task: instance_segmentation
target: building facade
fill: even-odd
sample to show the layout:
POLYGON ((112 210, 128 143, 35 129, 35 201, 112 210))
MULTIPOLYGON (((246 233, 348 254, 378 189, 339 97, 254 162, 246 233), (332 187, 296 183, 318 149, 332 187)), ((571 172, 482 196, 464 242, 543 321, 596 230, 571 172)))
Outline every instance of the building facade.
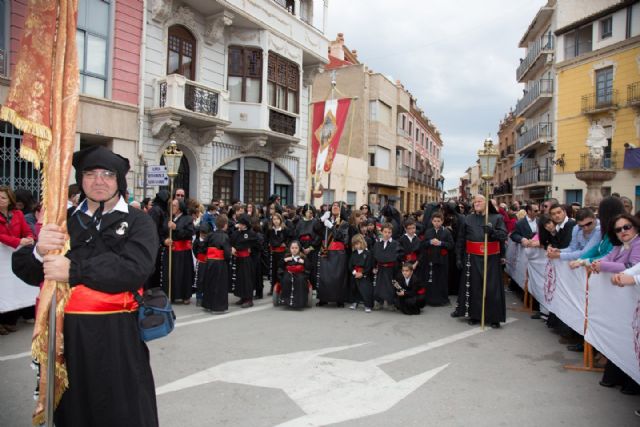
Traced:
POLYGON ((640 136, 640 3, 629 1, 609 2, 611 5, 577 20, 567 21, 555 32, 558 42, 558 60, 556 67, 558 74, 558 142, 556 157, 560 156, 563 160, 562 167, 556 166, 553 196, 567 203, 582 202, 586 192, 586 184, 576 178, 575 172, 593 167, 586 157, 588 150, 586 143, 590 128, 595 124, 603 127, 607 142, 601 163, 595 166, 617 172, 613 179, 603 183, 602 194, 607 195, 614 192, 634 199, 637 206, 640 189, 640 169, 623 169, 624 144, 638 145, 640 136))
POLYGON ((496 168, 492 182, 493 190, 493 194, 499 203, 503 202, 509 204, 515 200, 522 200, 522 194, 514 194, 513 172, 515 160, 515 150, 517 134, 516 129, 520 120, 517 119, 514 113, 511 110, 500 123, 498 133, 498 148, 500 155, 497 162, 496 168))
POLYGON ((189 196, 207 202, 213 198, 229 202, 240 200, 246 203, 264 203, 271 193, 280 194, 283 204, 295 204, 309 199, 309 190, 306 186, 310 88, 315 75, 327 61, 328 41, 323 33, 326 23, 327 0, 226 0, 207 1, 203 0, 154 0, 149 4, 145 43, 143 158, 148 165, 162 164, 162 153, 171 140, 175 140, 184 154, 175 186, 184 188, 189 196))
MULTIPOLYGON (((80 96, 77 122, 76 149, 95 144, 103 145, 128 158, 135 166, 140 148, 139 140, 140 118, 139 100, 140 92, 140 53, 143 29, 143 0, 78 0, 78 27, 76 35, 80 77, 80 96)), ((0 5, 0 19, 4 23, 0 32, 0 103, 6 99, 23 31, 26 13, 27 0, 1 0, 0 5)), ((31 190, 35 195, 41 191, 38 173, 30 163, 18 158, 18 153, 22 138, 21 133, 7 122, 0 122, 0 185, 8 185, 15 189, 21 188, 31 190)), ((136 176, 135 169, 127 176, 130 190, 135 186, 136 176)))

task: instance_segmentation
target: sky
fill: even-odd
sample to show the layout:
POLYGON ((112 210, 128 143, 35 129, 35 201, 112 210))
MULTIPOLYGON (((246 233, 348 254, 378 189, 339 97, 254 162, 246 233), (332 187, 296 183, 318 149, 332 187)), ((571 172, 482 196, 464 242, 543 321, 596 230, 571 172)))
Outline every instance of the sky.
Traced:
POLYGON ((445 189, 457 187, 466 169, 473 164, 485 138, 490 135, 497 144, 497 133, 500 121, 522 94, 523 85, 516 81, 515 71, 526 50, 518 48, 518 43, 540 7, 546 4, 546 0, 336 0, 329 0, 328 27, 325 33, 330 40, 335 40, 337 33, 344 32, 345 44, 351 50, 357 50, 358 59, 373 70, 400 80, 408 91, 417 98, 418 104, 441 132, 444 146, 443 150, 445 189))

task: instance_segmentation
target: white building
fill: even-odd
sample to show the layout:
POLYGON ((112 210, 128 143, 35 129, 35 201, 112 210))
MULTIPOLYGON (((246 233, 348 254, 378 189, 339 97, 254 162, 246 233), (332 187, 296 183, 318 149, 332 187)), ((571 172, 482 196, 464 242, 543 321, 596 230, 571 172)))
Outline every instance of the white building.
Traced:
POLYGON ((161 154, 172 139, 185 154, 175 186, 185 188, 188 196, 207 203, 211 198, 262 203, 273 193, 280 194, 285 204, 309 199, 306 183, 310 86, 315 75, 327 61, 328 41, 323 33, 326 26, 327 0, 151 0, 147 8, 144 71, 144 99, 143 158, 149 165, 162 164, 161 154))

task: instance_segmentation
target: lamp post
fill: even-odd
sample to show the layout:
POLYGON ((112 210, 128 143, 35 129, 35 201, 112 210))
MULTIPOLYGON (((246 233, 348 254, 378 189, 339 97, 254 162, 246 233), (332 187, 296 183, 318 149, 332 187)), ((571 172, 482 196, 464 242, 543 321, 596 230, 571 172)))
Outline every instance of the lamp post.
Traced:
MULTIPOLYGON (((164 161, 167 168, 167 174, 170 180, 170 193, 169 218, 172 218, 172 209, 174 180, 178 173, 181 160, 183 155, 182 151, 177 148, 177 144, 175 140, 172 140, 163 154, 164 161)), ((169 240, 171 243, 169 248, 168 269, 168 293, 169 301, 172 301, 172 254, 173 250, 172 233, 172 229, 169 227, 169 240)))
MULTIPOLYGON (((485 202, 485 225, 488 224, 488 207, 490 202, 489 197, 489 182, 493 177, 499 153, 497 149, 493 144, 491 137, 484 140, 484 148, 478 152, 480 167, 481 178, 484 182, 485 202)), ((485 231, 484 238, 484 258, 483 281, 482 309, 481 318, 481 328, 484 329, 485 317, 485 304, 487 283, 488 245, 488 236, 485 231)))

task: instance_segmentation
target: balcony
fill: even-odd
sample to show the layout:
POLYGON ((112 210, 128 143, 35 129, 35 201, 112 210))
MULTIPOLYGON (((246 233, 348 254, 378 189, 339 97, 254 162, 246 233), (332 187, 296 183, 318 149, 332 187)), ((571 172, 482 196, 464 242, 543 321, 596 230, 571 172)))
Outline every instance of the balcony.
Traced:
POLYGON ((515 150, 513 145, 508 145, 506 149, 506 153, 507 157, 514 157, 515 155, 515 150))
POLYGON ((284 112, 273 108, 269 108, 269 127, 272 131, 290 136, 294 136, 296 133, 296 125, 297 117, 284 112))
POLYGON ((528 111, 535 111, 550 100, 553 95, 553 79, 540 79, 533 84, 525 94, 517 103, 515 112, 516 116, 522 116, 528 111))
POLYGON ((409 181, 412 181, 421 184, 426 185, 428 181, 427 175, 426 174, 421 172, 416 169, 410 169, 408 177, 409 181))
POLYGON ((600 91, 582 96, 581 101, 581 110, 582 114, 587 115, 600 114, 598 113, 613 111, 618 109, 618 90, 609 89, 608 90, 600 91))
POLYGON ((589 153, 580 154, 580 171, 593 170, 604 170, 615 171, 617 168, 617 154, 614 150, 614 152, 605 152, 601 157, 597 158, 592 157, 589 153))
POLYGON ((543 122, 535 125, 524 133, 517 136, 516 151, 519 152, 533 147, 539 143, 546 143, 550 141, 553 135, 553 124, 550 122, 543 122))
POLYGON ((627 106, 636 108, 640 108, 640 82, 635 82, 627 86, 627 106))
POLYGON ((522 82, 526 81, 528 76, 534 75, 541 67, 541 65, 547 62, 547 54, 553 54, 554 50, 554 36, 549 33, 537 40, 528 48, 527 55, 521 62, 516 72, 517 81, 522 82))
POLYGON ((169 132, 180 125, 186 125, 191 129, 198 131, 207 130, 214 130, 218 127, 222 128, 229 125, 228 114, 228 92, 220 91, 187 79, 183 75, 172 74, 156 81, 155 88, 154 105, 149 111, 152 121, 152 134, 157 137, 164 133, 169 132))
POLYGON ((516 188, 526 188, 533 187, 550 185, 551 179, 551 168, 531 168, 533 169, 526 170, 516 176, 515 175, 516 184, 516 188))
POLYGON ((405 167, 398 168, 396 172, 396 186, 400 188, 404 188, 408 187, 408 179, 410 170, 408 167, 404 166, 405 167))
POLYGON ((508 195, 512 194, 512 186, 510 181, 507 180, 502 183, 493 187, 493 195, 495 196, 504 195, 508 195))

